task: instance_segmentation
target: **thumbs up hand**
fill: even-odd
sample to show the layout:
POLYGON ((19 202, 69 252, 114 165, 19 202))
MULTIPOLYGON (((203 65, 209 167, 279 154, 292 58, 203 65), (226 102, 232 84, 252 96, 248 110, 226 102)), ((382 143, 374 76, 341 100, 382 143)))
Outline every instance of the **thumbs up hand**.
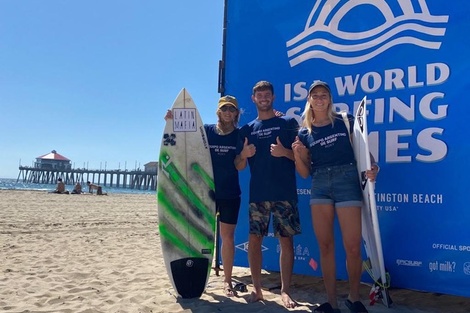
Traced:
POLYGON ((245 137, 243 148, 240 154, 243 159, 245 159, 254 156, 256 152, 256 148, 254 144, 249 144, 248 142, 248 138, 245 137))
POLYGON ((281 142, 278 135, 278 137, 276 137, 276 144, 271 144, 270 149, 271 155, 275 157, 282 157, 286 156, 286 149, 281 142))
POLYGON ((305 145, 301 142, 298 136, 296 136, 296 138, 292 145, 292 150, 294 154, 294 159, 296 160, 298 159, 303 161, 307 164, 309 164, 310 163, 309 158, 309 151, 305 145))

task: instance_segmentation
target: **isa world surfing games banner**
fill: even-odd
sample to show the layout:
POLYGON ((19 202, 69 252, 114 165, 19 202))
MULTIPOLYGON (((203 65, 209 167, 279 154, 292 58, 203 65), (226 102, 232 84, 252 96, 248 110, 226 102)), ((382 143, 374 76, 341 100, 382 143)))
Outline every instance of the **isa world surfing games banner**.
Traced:
MULTIPOLYGON (((363 96, 367 96, 367 114, 371 151, 381 168, 376 187, 376 200, 386 267, 391 276, 391 286, 466 296, 470 296, 470 191, 469 187, 470 115, 470 63, 468 59, 470 52, 470 2, 433 0, 346 0, 254 0, 246 1, 226 0, 225 10, 223 64, 221 79, 222 93, 236 96, 243 111, 241 126, 256 117, 256 109, 250 98, 252 87, 259 80, 270 80, 275 86, 275 108, 300 120, 311 81, 319 79, 329 82, 337 108, 353 112, 363 96)), ((320 276, 319 253, 312 227, 309 204, 310 180, 299 178, 297 185, 303 233, 295 238, 295 273, 320 276)), ((241 171, 242 205, 236 236, 236 265, 247 266, 248 215, 247 211, 249 170, 241 171)), ((279 271, 279 246, 276 238, 268 236, 263 243, 263 269, 279 271)), ((338 278, 347 278, 338 225, 335 233, 338 264, 338 278)), ((362 280, 369 279, 365 273, 362 280)))

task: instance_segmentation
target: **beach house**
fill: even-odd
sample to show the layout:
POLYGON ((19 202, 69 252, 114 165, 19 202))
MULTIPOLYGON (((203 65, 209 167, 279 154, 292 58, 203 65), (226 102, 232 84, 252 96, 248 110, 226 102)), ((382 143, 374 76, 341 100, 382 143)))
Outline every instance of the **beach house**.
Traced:
POLYGON ((57 152, 56 150, 52 150, 50 153, 37 157, 36 160, 34 167, 37 168, 41 169, 64 170, 70 170, 71 168, 71 160, 58 153, 57 152))

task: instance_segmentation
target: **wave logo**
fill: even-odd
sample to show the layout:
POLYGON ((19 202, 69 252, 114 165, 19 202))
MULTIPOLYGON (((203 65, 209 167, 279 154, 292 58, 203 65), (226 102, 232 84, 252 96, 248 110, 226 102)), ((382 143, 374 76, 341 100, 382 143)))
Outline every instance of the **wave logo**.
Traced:
POLYGON ((438 50, 441 45, 440 37, 444 36, 446 31, 445 25, 448 20, 448 16, 434 16, 430 14, 425 0, 397 0, 395 5, 393 1, 377 0, 316 0, 303 31, 286 43, 290 66, 293 67, 310 59, 323 59, 332 63, 344 65, 350 65, 364 62, 395 46, 409 44, 428 49, 438 50), (359 21, 357 16, 365 16, 359 21), (350 15, 355 17, 347 19, 350 15))

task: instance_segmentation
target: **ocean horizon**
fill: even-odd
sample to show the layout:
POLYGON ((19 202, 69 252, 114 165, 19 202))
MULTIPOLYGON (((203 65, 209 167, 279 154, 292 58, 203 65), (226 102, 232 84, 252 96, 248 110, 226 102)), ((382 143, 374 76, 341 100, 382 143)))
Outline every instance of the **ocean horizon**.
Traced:
MULTIPOLYGON (((56 184, 50 184, 28 183, 23 182, 20 180, 9 178, 0 178, 0 190, 25 190, 50 191, 54 191, 56 187, 56 184)), ((150 190, 152 189, 144 190, 140 189, 121 188, 106 186, 102 185, 103 191, 109 194, 115 193, 124 194, 149 194, 156 193, 156 190, 150 190)), ((73 190, 74 185, 66 185, 66 189, 70 192, 73 190)), ((87 185, 81 187, 85 192, 88 190, 87 185)))

